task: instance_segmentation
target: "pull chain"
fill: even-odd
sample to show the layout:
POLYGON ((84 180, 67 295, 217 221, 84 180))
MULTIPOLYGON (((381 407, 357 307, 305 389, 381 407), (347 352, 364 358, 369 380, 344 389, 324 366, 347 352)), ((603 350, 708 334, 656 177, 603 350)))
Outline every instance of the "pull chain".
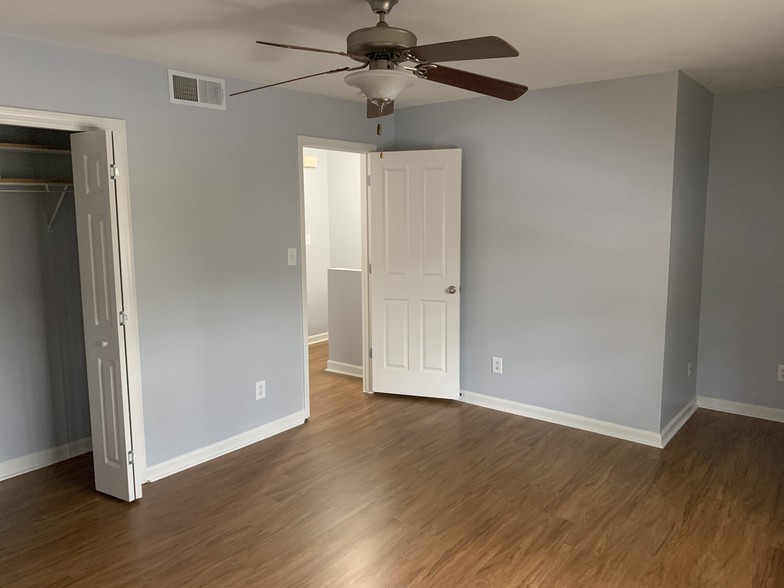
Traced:
POLYGON ((379 105, 377 105, 378 109, 377 130, 377 136, 381 137, 380 159, 383 159, 384 155, 384 142, 382 132, 382 123, 383 111, 386 101, 381 100, 379 105))

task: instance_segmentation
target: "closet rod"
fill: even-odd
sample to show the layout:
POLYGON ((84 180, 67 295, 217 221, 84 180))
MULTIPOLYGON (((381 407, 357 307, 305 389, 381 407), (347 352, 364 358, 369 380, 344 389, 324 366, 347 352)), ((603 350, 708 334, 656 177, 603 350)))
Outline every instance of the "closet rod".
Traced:
MULTIPOLYGON (((55 191, 42 189, 0 189, 0 194, 8 193, 11 194, 11 193, 16 194, 16 193, 51 194, 56 193, 55 191)), ((67 192, 71 193, 74 191, 71 189, 66 187, 67 192)))
POLYGON ((53 225, 58 214, 65 196, 68 191, 69 186, 67 184, 63 190, 60 196, 52 216, 48 224, 47 229, 49 233, 53 232, 53 225))

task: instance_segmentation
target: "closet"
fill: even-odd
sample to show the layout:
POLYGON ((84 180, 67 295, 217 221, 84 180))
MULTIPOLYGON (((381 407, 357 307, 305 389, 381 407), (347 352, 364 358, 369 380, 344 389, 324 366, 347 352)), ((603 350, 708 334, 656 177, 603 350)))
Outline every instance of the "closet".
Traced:
POLYGON ((70 146, 70 132, 5 125, 0 125, 0 480, 89 451, 91 434, 79 267, 70 146))

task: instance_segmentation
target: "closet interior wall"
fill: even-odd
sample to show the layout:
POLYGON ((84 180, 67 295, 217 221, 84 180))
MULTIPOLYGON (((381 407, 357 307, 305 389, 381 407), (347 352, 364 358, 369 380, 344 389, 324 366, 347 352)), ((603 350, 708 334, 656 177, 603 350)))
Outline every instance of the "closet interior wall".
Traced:
POLYGON ((65 458, 89 450, 90 425, 73 187, 69 185, 50 231, 48 226, 65 187, 61 184, 48 184, 43 180, 72 181, 69 132, 0 125, 0 474, 9 475, 9 463, 33 463, 41 452, 65 458), (51 147, 60 150, 29 152, 12 148, 19 144, 51 147), (12 183, 12 179, 43 181, 39 183, 12 183))

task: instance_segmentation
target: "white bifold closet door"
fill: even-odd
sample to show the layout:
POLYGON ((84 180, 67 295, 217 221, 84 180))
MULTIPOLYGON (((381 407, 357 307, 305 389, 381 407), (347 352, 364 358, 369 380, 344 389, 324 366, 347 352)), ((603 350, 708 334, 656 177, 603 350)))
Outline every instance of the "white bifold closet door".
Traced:
POLYGON ((372 391, 426 397, 458 399, 460 391, 460 252, 461 149, 446 150, 387 152, 369 154, 370 186, 369 226, 370 238, 370 299, 372 391))
POLYGON ((116 187, 112 171, 114 160, 113 137, 110 131, 91 131, 71 135, 80 273, 81 281, 95 480, 96 490, 127 501, 136 499, 135 490, 124 328, 121 314, 123 310, 117 215, 116 187))

